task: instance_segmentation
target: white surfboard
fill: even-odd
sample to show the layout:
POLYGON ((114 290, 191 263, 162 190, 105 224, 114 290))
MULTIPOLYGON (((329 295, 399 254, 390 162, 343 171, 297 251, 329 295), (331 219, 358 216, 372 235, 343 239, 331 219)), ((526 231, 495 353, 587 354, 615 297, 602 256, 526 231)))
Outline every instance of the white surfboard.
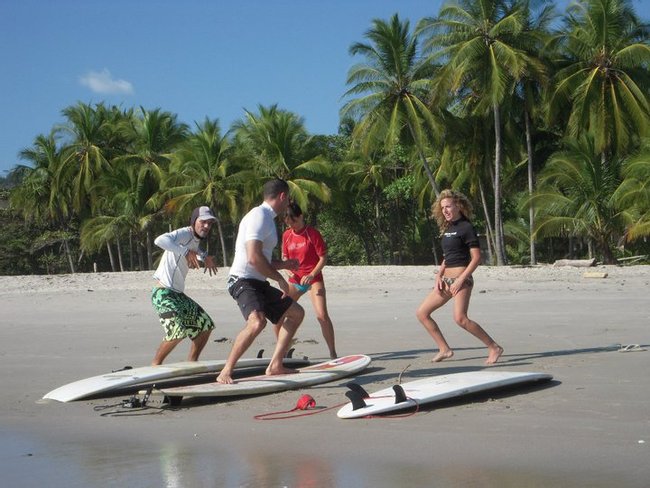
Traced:
POLYGON ((551 380, 553 375, 541 373, 494 371, 486 371, 466 372, 429 377, 383 389, 369 395, 360 386, 351 384, 346 396, 352 401, 340 409, 337 414, 340 419, 358 418, 412 408, 419 405, 454 398, 474 393, 501 388, 514 385, 551 380))
POLYGON ((176 403, 183 397, 219 397, 253 395, 289 390, 330 382, 346 377, 364 370, 371 363, 371 358, 365 355, 350 355, 329 361, 301 368, 295 373, 269 376, 265 375, 252 376, 239 379, 233 384, 220 384, 215 381, 208 383, 193 385, 159 389, 155 389, 150 393, 154 395, 164 395, 171 398, 176 403))
MULTIPOLYGON (((157 366, 145 366, 120 370, 80 380, 64 385, 50 392, 43 396, 42 401, 52 400, 67 402, 84 398, 94 395, 131 386, 204 373, 218 372, 222 370, 227 360, 205 360, 195 362, 189 361, 170 363, 157 366)), ((238 362, 236 369, 251 368, 265 368, 270 363, 270 358, 256 358, 252 359, 243 359, 238 362)), ((297 367, 309 364, 309 360, 305 358, 285 358, 283 363, 289 367, 297 367)))

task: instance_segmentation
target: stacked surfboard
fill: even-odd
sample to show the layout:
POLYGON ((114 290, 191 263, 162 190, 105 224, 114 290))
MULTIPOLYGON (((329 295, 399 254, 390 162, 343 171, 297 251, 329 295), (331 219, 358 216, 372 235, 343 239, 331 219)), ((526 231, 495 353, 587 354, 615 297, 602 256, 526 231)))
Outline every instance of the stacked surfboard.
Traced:
MULTIPOLYGON (((207 360, 193 362, 189 361, 172 363, 155 366, 146 366, 134 368, 127 368, 79 380, 62 386, 45 394, 41 400, 45 401, 50 400, 62 402, 68 402, 140 385, 150 384, 156 382, 206 373, 217 373, 225 367, 226 360, 207 360)), ((270 358, 259 358, 243 359, 238 362, 236 366, 238 370, 265 368, 269 364, 270 358)), ((307 358, 298 358, 286 357, 283 363, 288 367, 298 367, 310 364, 307 358)))
POLYGON ((232 384, 221 384, 214 381, 202 384, 156 389, 152 391, 151 395, 164 395, 176 403, 184 397, 222 397, 255 395, 296 389, 334 381, 363 371, 371 363, 371 357, 364 355, 350 355, 336 359, 300 368, 295 373, 269 376, 261 375, 246 377, 237 380, 232 384))

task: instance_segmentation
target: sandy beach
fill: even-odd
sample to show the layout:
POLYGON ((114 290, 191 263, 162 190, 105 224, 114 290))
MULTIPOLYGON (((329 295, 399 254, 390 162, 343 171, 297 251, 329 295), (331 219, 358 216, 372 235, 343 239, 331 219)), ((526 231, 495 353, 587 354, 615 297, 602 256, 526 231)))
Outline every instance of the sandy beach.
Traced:
MULTIPOLYGON (((650 266, 536 267, 481 267, 477 269, 470 313, 506 350, 494 369, 551 373, 555 379, 547 384, 474 397, 425 408, 408 417, 338 420, 335 407, 346 402, 344 380, 306 389, 233 400, 195 401, 176 409, 161 409, 158 401, 134 415, 107 415, 126 395, 65 403, 38 403, 45 393, 66 383, 120 368, 148 365, 163 334, 150 304, 151 272, 108 273, 48 276, 0 277, 2 400, 0 407, 0 465, 4 487, 126 487, 417 487, 421 486, 514 487, 644 487, 650 485, 650 266), (255 415, 293 408, 301 394, 309 393, 323 411, 313 415, 273 421, 254 420, 255 415), (620 352, 622 345, 639 344, 643 350, 620 352), (584 277, 586 271, 608 274, 603 278, 584 277)), ((396 383, 429 376, 484 369, 486 350, 481 343, 453 323, 450 305, 435 315, 456 355, 449 361, 430 363, 437 348, 415 318, 415 308, 433 285, 435 266, 406 267, 327 267, 324 272, 339 355, 366 354, 372 357, 371 366, 354 380, 372 392, 396 383)), ((227 269, 221 269, 215 278, 192 270, 186 292, 204 306, 217 325, 201 359, 225 359, 244 320, 225 289, 227 269)), ((296 354, 317 361, 326 359, 327 350, 308 298, 302 299, 307 316, 296 336, 296 354)), ((253 357, 258 349, 273 350, 274 337, 267 327, 245 357, 253 357)), ((184 341, 166 361, 184 361, 189 347, 184 341)))

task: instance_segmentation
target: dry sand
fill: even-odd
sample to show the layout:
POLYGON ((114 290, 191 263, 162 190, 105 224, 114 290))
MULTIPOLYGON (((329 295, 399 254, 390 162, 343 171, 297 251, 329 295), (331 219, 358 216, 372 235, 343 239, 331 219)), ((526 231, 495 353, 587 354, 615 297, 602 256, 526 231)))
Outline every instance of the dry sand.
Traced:
MULTIPOLYGON (((552 373, 555 381, 541 387, 485 395, 421 410, 410 417, 339 420, 335 408, 312 415, 285 420, 258 421, 254 415, 292 408, 301 394, 309 393, 320 407, 334 407, 345 402, 343 381, 307 389, 245 399, 195 402, 176 410, 149 409, 132 415, 101 416, 116 409, 96 410, 120 402, 126 396, 62 403, 37 403, 46 392, 69 382, 122 367, 148 365, 162 335, 149 300, 151 272, 52 276, 0 277, 2 400, 0 411, 0 466, 4 486, 260 487, 525 486, 644 487, 650 485, 650 304, 650 266, 580 268, 541 266, 528 268, 480 267, 469 313, 506 349, 495 369, 552 373), (626 344, 639 344, 648 351, 618 352, 626 344), (585 271, 607 272, 607 278, 584 278, 585 271)), ((338 354, 368 353, 374 361, 356 380, 372 392, 395 383, 402 372, 402 382, 433 375, 483 369, 486 352, 481 343, 453 324, 449 305, 435 315, 455 352, 453 360, 432 364, 435 346, 413 315, 418 304, 432 286, 435 266, 419 267, 328 267, 325 272, 330 311, 336 327, 338 354)), ((204 306, 218 325, 201 359, 225 359, 243 322, 233 300, 225 293, 226 268, 214 278, 192 271, 186 292, 204 306)), ((302 299, 308 315, 297 335, 296 354, 324 360, 327 351, 308 299, 302 299)), ((274 342, 270 329, 260 335, 249 356, 262 347, 271 352, 274 342)), ((189 346, 183 342, 167 361, 184 360, 189 346)))

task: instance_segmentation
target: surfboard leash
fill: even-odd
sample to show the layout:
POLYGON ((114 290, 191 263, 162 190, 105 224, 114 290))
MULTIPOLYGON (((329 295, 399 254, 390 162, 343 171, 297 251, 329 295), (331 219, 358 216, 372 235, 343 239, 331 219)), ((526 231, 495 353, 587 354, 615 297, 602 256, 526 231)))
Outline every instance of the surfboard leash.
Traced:
POLYGON ((360 418, 369 419, 379 419, 388 420, 393 419, 404 418, 412 416, 418 413, 420 405, 417 401, 409 397, 408 399, 414 402, 415 409, 413 411, 401 414, 392 413, 388 412, 380 415, 376 414, 371 414, 360 418))
POLYGON ((158 414, 162 414, 165 409, 166 408, 160 407, 149 406, 149 399, 154 386, 153 384, 150 388, 149 387, 141 400, 136 394, 118 403, 107 405, 98 405, 93 407, 93 411, 102 411, 111 408, 120 408, 118 409, 101 413, 100 416, 133 416, 158 414), (147 413, 142 413, 149 410, 154 410, 147 413))
POLYGON ((273 412, 255 415, 253 419, 260 420, 274 420, 287 419, 313 415, 321 413, 342 406, 343 404, 331 406, 332 407, 317 407, 315 399, 307 394, 303 394, 298 400, 295 407, 289 410, 273 412), (292 414, 298 411, 304 411, 301 413, 292 414), (312 410, 308 412, 307 410, 312 410))

